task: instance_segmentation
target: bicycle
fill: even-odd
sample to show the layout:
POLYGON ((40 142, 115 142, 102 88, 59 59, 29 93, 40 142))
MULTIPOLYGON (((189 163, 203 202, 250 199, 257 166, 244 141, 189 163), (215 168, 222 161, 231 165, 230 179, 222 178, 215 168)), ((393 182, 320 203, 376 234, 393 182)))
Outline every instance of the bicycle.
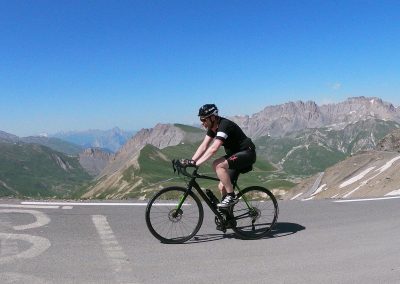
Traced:
MULTIPOLYGON (((152 235, 163 243, 183 243, 194 237, 199 230, 202 224, 204 216, 204 212, 202 204, 198 196, 194 193, 193 187, 215 215, 215 223, 224 234, 228 228, 232 229, 236 235, 243 239, 258 239, 267 235, 271 230, 277 221, 279 210, 278 204, 274 195, 266 188, 259 186, 251 186, 244 189, 240 189, 237 183, 239 175, 233 182, 234 189, 238 191, 237 195, 238 203, 226 209, 221 209, 217 207, 218 200, 210 190, 206 190, 206 194, 195 179, 206 179, 216 181, 220 179, 211 176, 203 175, 198 173, 198 167, 189 165, 184 165, 180 160, 173 160, 172 163, 173 170, 189 178, 186 187, 173 186, 162 189, 152 197, 147 206, 145 216, 147 226, 152 235), (187 168, 194 168, 190 174, 187 170, 187 168)), ((253 169, 251 167, 240 172, 243 174, 253 169)))

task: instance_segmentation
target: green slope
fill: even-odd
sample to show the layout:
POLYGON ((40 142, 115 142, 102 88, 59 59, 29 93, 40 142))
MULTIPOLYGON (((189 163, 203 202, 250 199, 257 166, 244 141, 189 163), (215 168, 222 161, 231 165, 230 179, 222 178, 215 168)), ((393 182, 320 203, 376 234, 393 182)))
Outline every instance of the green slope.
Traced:
MULTIPOLYGON (((174 185, 185 186, 187 179, 183 176, 173 172, 171 160, 182 158, 190 158, 198 147, 200 142, 192 144, 183 144, 176 146, 172 146, 161 150, 151 145, 147 145, 142 149, 138 161, 141 169, 136 170, 132 167, 128 168, 123 174, 124 180, 132 184, 138 181, 139 178, 142 178, 142 184, 135 191, 130 193, 129 197, 137 197, 141 196, 143 191, 153 191, 158 190, 160 186, 164 187, 174 185)), ((262 185, 266 186, 273 185, 277 187, 283 187, 288 188, 293 186, 294 184, 287 180, 287 176, 275 173, 275 168, 267 161, 263 159, 258 159, 254 166, 254 171, 241 176, 239 184, 243 188, 250 185, 262 185)), ((210 188, 217 193, 217 184, 215 181, 203 180, 198 180, 203 188, 210 188)), ((201 167, 200 172, 208 175, 215 176, 211 166, 211 160, 201 167)), ((217 156, 223 156, 225 152, 221 149, 217 156)))
POLYGON ((47 147, 35 144, 27 144, 23 143, 19 144, 4 143, 0 143, 0 196, 31 197, 68 197, 75 191, 80 189, 86 182, 90 180, 90 177, 81 167, 77 159, 55 151, 47 147))
POLYGON ((307 129, 292 133, 282 137, 262 137, 254 141, 258 148, 258 155, 269 160, 275 164, 279 164, 284 172, 293 175, 311 175, 324 170, 358 151, 374 149, 378 141, 393 130, 399 128, 399 124, 395 122, 371 119, 362 121, 349 125, 343 129, 339 130, 333 130, 329 128, 307 129))

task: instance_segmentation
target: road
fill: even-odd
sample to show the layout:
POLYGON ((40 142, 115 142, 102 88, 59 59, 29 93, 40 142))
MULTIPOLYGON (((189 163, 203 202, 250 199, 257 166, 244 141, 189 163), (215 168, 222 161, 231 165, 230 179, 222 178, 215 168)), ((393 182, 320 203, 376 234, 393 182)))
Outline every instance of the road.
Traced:
POLYGON ((308 201, 281 201, 278 223, 270 237, 252 241, 236 239, 230 230, 225 235, 215 229, 211 211, 207 208, 203 225, 196 238, 182 245, 163 245, 148 232, 144 218, 145 205, 131 202, 77 204, 29 203, 18 200, 0 199, 0 283, 221 283, 400 283, 400 199, 342 203, 337 203, 330 200, 308 201))

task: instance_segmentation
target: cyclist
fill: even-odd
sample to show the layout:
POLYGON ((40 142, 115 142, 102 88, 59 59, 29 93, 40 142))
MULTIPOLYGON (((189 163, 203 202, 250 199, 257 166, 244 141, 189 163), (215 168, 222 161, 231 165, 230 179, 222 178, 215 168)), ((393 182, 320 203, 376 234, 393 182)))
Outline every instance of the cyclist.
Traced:
POLYGON ((218 150, 223 145, 225 149, 226 155, 213 161, 213 168, 220 180, 218 187, 222 197, 221 202, 216 205, 221 208, 226 208, 238 202, 235 196, 232 183, 238 176, 240 172, 251 167, 256 162, 256 157, 255 146, 250 138, 247 137, 239 126, 232 121, 218 115, 218 107, 214 104, 206 104, 199 108, 198 115, 203 126, 207 129, 207 133, 203 141, 194 154, 190 163, 199 166, 211 158, 218 150))

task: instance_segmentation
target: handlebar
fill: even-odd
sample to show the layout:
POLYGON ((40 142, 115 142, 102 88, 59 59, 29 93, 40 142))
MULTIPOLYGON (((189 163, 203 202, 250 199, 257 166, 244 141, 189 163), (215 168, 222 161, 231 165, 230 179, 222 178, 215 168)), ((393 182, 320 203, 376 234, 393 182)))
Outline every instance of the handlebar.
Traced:
POLYGON ((176 159, 172 160, 172 166, 174 170, 174 172, 178 171, 178 174, 181 174, 190 178, 197 177, 198 177, 198 175, 197 173, 198 167, 194 165, 188 164, 184 164, 180 161, 182 160, 174 160, 176 159), (187 168, 190 168, 188 167, 194 168, 193 172, 191 173, 187 172, 187 168))

